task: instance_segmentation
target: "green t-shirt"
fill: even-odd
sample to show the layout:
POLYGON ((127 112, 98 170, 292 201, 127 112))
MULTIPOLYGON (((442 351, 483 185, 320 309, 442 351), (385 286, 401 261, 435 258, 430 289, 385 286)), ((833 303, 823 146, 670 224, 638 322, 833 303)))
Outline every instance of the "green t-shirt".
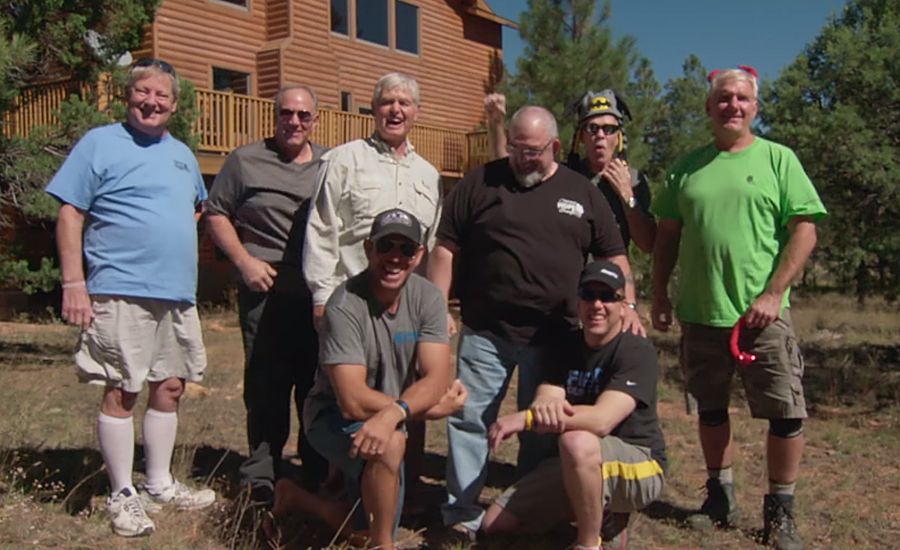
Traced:
MULTIPOLYGON (((679 159, 667 177, 664 187, 657 196, 652 209, 657 218, 681 221, 682 228, 678 259, 680 285, 675 312, 681 321, 721 327, 732 326, 763 291, 778 264, 780 255, 789 237, 787 226, 793 216, 811 216, 818 220, 827 212, 796 156, 789 148, 757 137, 750 146, 736 153, 719 151, 711 144, 695 150, 679 159)), ((788 307, 788 291, 781 307, 788 307)))

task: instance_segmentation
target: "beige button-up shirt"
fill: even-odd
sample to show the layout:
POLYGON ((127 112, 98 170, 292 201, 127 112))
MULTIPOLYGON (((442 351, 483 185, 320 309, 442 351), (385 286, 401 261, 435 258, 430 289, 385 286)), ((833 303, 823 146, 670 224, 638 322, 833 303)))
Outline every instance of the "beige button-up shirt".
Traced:
POLYGON ((401 208, 415 215, 421 223, 429 251, 434 247, 437 226, 441 216, 442 192, 438 171, 407 144, 407 155, 402 158, 396 157, 390 147, 374 134, 370 138, 353 141, 331 150, 322 157, 323 163, 318 173, 317 191, 313 198, 306 232, 303 259, 304 276, 313 296, 314 305, 324 305, 334 289, 346 279, 364 270, 368 266, 362 242, 368 237, 373 219, 378 213, 393 208, 401 208))

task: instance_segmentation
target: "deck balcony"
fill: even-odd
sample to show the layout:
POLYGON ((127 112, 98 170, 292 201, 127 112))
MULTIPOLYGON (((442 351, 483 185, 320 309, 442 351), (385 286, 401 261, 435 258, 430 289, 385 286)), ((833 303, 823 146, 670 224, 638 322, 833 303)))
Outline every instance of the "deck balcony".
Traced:
MULTIPOLYGON (((197 88, 195 92, 195 104, 198 115, 193 128, 198 139, 197 156, 204 174, 217 174, 227 154, 237 147, 272 135, 274 126, 274 102, 268 99, 197 88)), ((436 167, 443 176, 460 177, 471 168, 488 160, 488 146, 486 132, 469 132, 418 123, 411 132, 410 140, 420 154, 436 167)), ((15 106, 4 114, 2 130, 5 137, 26 136, 36 127, 58 124, 58 112, 63 101, 72 94, 87 95, 89 91, 83 84, 70 80, 65 80, 22 89, 15 106)), ((323 145, 331 147, 372 134, 375 120, 370 116, 320 108, 320 118, 312 139, 323 145)), ((101 97, 98 108, 102 108, 109 102, 101 97)))

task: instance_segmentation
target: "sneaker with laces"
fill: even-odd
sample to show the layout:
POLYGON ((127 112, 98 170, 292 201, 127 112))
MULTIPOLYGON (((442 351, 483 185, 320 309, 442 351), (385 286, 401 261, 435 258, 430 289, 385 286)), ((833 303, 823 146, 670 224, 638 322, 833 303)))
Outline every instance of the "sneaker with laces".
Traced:
POLYGON ((173 478, 173 483, 156 493, 150 490, 145 486, 143 489, 150 501, 154 502, 158 505, 174 505, 178 511, 198 510, 206 507, 214 503, 216 496, 214 491, 210 489, 192 489, 173 478))
POLYGON ((804 546, 796 527, 793 508, 794 499, 793 495, 767 494, 764 498, 764 521, 763 544, 774 546, 777 550, 803 550, 804 546))
POLYGON ((110 516, 112 530, 117 535, 127 537, 147 536, 155 532, 155 524, 146 514, 139 496, 131 489, 126 487, 114 495, 109 497, 107 501, 107 509, 110 516))
POLYGON ((722 483, 717 479, 707 479, 706 484, 707 496, 700 508, 699 512, 688 517, 688 524, 695 529, 707 529, 715 526, 725 528, 736 528, 740 515, 736 501, 733 483, 722 483))

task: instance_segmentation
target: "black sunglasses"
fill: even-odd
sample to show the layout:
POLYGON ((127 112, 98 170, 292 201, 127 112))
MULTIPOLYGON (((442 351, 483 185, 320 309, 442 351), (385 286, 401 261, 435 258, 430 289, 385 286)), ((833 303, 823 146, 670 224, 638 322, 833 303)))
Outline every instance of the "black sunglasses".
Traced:
POLYGON ((412 242, 406 240, 402 241, 393 240, 386 238, 375 240, 375 249, 378 254, 387 254, 398 248, 403 256, 407 258, 412 258, 416 253, 419 246, 412 242))
POLYGON ((285 118, 292 119, 296 115, 302 124, 309 124, 314 119, 315 115, 309 111, 303 110, 293 110, 282 108, 278 113, 280 117, 285 118))
POLYGON ((609 289, 599 290, 596 291, 586 287, 584 287, 579 289, 578 296, 582 300, 592 303, 599 299, 601 302, 608 303, 613 303, 621 301, 623 297, 615 291, 609 289))
POLYGON ((610 136, 618 132, 621 126, 614 124, 609 124, 599 125, 591 122, 584 127, 584 132, 591 136, 595 135, 599 132, 603 136, 610 136))
POLYGON ((132 68, 138 68, 155 67, 172 76, 178 77, 174 68, 169 62, 154 58, 143 58, 136 61, 132 66, 132 68))

